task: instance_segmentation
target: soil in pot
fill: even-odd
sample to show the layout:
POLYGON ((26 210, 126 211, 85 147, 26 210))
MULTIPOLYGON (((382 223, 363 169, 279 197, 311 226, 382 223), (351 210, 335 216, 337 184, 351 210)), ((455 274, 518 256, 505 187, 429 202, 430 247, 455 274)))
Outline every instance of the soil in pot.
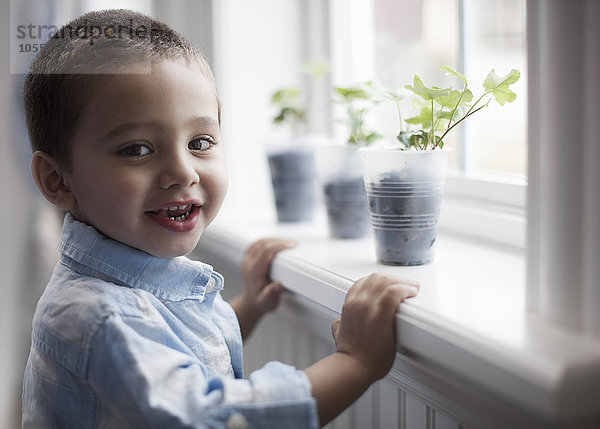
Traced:
POLYGON ((360 238, 368 234, 370 228, 368 206, 362 177, 350 178, 332 180, 324 184, 324 192, 328 218, 330 234, 332 238, 341 238, 345 239, 360 238))
POLYGON ((317 183, 314 156, 311 150, 300 148, 293 148, 270 153, 268 157, 277 213, 278 222, 299 222, 312 220, 316 204, 317 183))
POLYGON ((433 183, 419 180, 411 175, 390 172, 384 175, 382 181, 366 183, 369 208, 371 215, 371 222, 374 229, 377 259, 385 265, 420 265, 432 262, 434 253, 433 248, 436 238, 437 224, 440 212, 443 183, 433 183))

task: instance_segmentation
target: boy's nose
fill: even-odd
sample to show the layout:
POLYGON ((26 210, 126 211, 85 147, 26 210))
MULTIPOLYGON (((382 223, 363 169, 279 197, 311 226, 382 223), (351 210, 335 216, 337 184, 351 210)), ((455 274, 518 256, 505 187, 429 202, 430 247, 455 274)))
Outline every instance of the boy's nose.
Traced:
POLYGON ((199 175, 195 167, 193 155, 186 152, 184 153, 179 153, 175 152, 163 159, 159 180, 159 186, 163 189, 168 189, 174 186, 178 186, 185 187, 197 184, 199 183, 199 175))

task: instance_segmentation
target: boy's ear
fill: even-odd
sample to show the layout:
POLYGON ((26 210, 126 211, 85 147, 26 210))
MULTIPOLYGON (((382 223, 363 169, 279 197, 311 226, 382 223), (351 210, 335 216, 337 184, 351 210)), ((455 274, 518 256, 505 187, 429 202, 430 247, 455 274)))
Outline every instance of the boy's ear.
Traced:
POLYGON ((42 151, 37 151, 33 153, 30 166, 32 176, 38 188, 47 200, 61 210, 68 211, 75 205, 75 198, 71 190, 66 183, 63 170, 53 157, 42 151))

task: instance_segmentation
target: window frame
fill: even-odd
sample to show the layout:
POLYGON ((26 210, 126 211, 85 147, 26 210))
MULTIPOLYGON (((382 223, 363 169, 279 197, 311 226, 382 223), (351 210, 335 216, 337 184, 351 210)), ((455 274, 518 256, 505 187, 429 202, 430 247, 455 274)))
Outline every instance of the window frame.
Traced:
MULTIPOLYGON (((459 156, 459 171, 449 171, 447 178, 440 222, 440 230, 460 234, 522 249, 526 243, 526 209, 527 179, 519 176, 486 174, 469 171, 468 166, 469 156, 467 152, 469 143, 466 139, 464 132, 460 132, 458 144, 459 156)), ((330 0, 329 4, 323 3, 321 12, 329 15, 330 53, 332 61, 332 85, 344 85, 368 80, 374 77, 374 57, 374 24, 373 15, 374 5, 373 0, 330 0), (349 28, 361 28, 361 38, 356 37, 349 28)), ((465 41, 468 34, 465 17, 469 12, 464 0, 458 0, 459 16, 459 51, 458 55, 459 67, 466 64, 465 41)), ((310 26, 310 20, 303 25, 310 26)))

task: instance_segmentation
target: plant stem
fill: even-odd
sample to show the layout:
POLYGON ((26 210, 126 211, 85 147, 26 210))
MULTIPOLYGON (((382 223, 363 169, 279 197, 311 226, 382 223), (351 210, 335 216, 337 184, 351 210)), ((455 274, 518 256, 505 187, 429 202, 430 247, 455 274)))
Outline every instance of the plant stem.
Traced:
POLYGON ((475 110, 471 112, 471 108, 468 113, 462 118, 456 122, 444 132, 439 141, 439 142, 443 141, 443 139, 448 133, 452 129, 459 124, 468 117, 474 114, 485 107, 489 104, 489 100, 487 103, 481 106, 475 110))
MULTIPOLYGON (((465 89, 461 95, 460 99, 452 113, 450 121, 446 130, 442 135, 439 142, 442 142, 444 137, 448 134, 448 132, 465 119, 488 105, 490 100, 485 104, 473 111, 474 107, 488 94, 494 91, 488 91, 484 92, 470 108, 467 112, 464 117, 459 120, 452 125, 451 126, 451 121, 458 106, 463 97, 466 90, 466 85, 465 89)), ((437 147, 437 143, 434 148, 437 147)))
MULTIPOLYGON (((438 118, 435 123, 433 128, 435 133, 435 129, 436 131, 439 124, 442 119, 440 118, 438 118)), ((433 142, 434 144, 436 143, 434 142, 433 142)))
POLYGON ((400 131, 403 131, 403 125, 401 111, 399 103, 399 100, 395 100, 395 105, 398 113, 399 125, 400 131))
MULTIPOLYGON (((479 98, 471 107, 465 116, 465 117, 468 116, 471 111, 483 97, 490 93, 494 92, 498 87, 508 80, 508 76, 507 78, 498 85, 497 85, 492 89, 487 91, 479 97, 479 98)), ((489 104, 489 100, 487 104, 486 102, 486 105, 489 104)))
POLYGON ((357 128, 357 120, 356 115, 351 102, 349 102, 347 109, 347 114, 349 118, 350 122, 350 131, 349 142, 354 143, 356 142, 357 128))
POLYGON ((455 107, 452 112, 447 128, 447 131, 451 125, 452 121, 457 110, 462 100, 467 89, 467 85, 465 85, 465 87, 455 107))
POLYGON ((434 104, 433 99, 432 97, 431 102, 432 117, 431 126, 431 134, 428 140, 428 141, 426 141, 424 150, 427 150, 427 145, 429 140, 430 142, 431 140, 432 145, 435 145, 435 138, 434 119, 434 104))
MULTIPOLYGON (((493 90, 489 91, 488 91, 481 95, 477 100, 471 107, 467 112, 468 113, 464 116, 466 117, 469 116, 469 115, 473 109, 483 98, 485 96, 491 92, 493 92, 493 90)), ((486 106, 489 102, 489 100, 487 104, 486 102, 486 106)), ((479 110, 478 108, 477 110, 479 110)))

